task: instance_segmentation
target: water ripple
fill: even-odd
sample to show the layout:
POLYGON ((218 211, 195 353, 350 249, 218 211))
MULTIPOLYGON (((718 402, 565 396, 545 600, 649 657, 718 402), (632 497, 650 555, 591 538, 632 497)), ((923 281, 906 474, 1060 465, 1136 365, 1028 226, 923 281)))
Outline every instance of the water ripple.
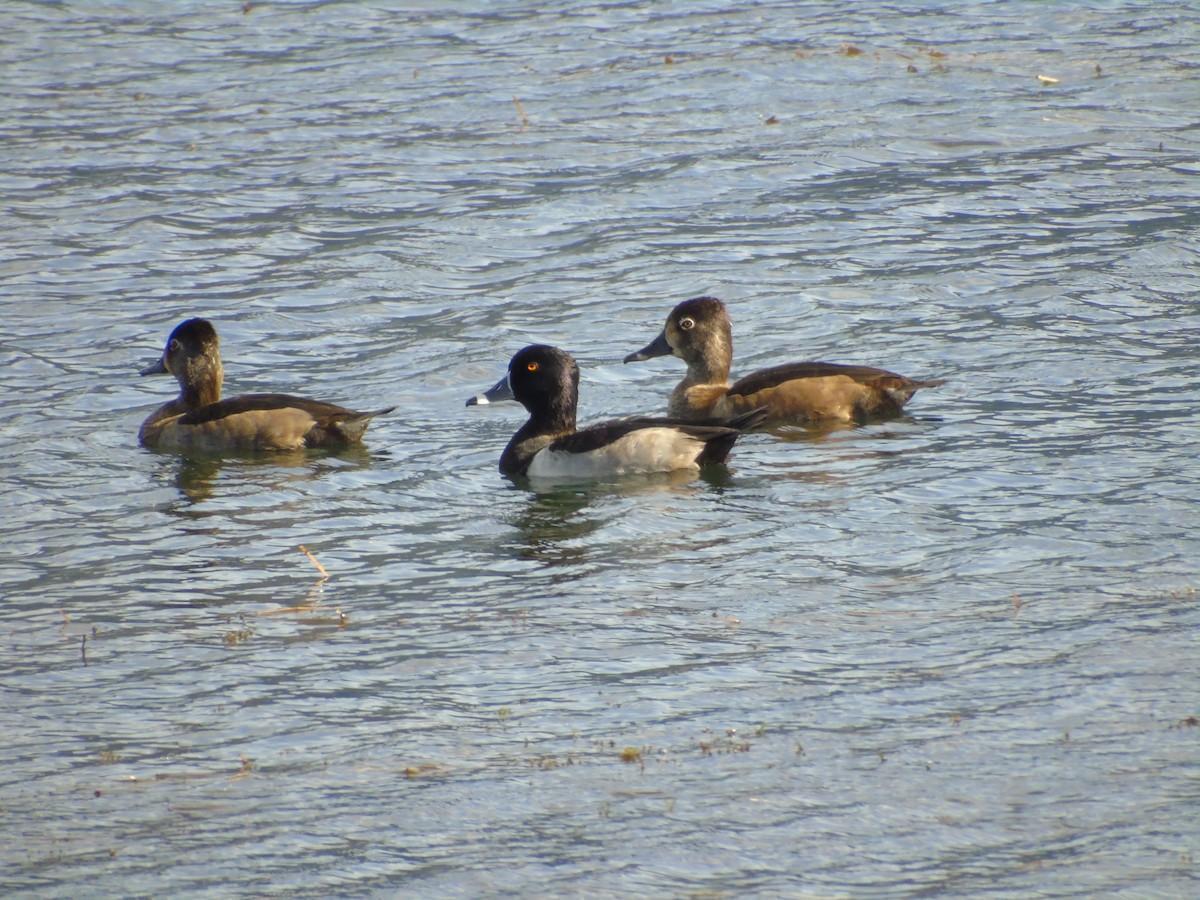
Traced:
POLYGON ((10 833, 0 857, 7 894, 51 897, 84 882, 105 893, 506 895, 511 894, 1185 894, 1192 881, 1196 619, 1197 199, 1194 121, 1200 20, 1186 3, 1133 9, 1021 3, 793 6, 471 5, 444 11, 317 3, 22 8, 9 16, 0 152, 6 328, 0 338, 7 620, 0 722, 10 740, 1 787, 10 833), (731 304, 737 373, 805 357, 878 365, 950 383, 918 394, 904 419, 852 429, 789 429, 742 438, 726 474, 531 489, 502 480, 495 462, 523 415, 514 405, 464 409, 524 342, 567 346, 582 364, 581 421, 661 409, 683 369, 676 359, 623 367, 680 299, 711 291, 731 304), (136 448, 138 422, 173 392, 169 381, 136 377, 178 321, 196 314, 218 322, 229 392, 284 390, 364 407, 394 404, 360 451, 253 459, 181 459, 136 448))

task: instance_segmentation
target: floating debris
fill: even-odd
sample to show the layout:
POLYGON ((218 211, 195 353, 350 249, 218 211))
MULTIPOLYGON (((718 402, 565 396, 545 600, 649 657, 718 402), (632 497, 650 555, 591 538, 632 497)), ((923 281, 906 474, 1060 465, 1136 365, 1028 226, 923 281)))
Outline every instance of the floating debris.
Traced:
POLYGON ((323 580, 329 579, 329 574, 311 551, 304 545, 299 545, 299 549, 308 557, 321 574, 323 580))
POLYGON ((413 766, 407 766, 404 770, 404 775, 406 779, 410 779, 423 776, 438 774, 446 771, 446 767, 441 765, 427 763, 413 766))

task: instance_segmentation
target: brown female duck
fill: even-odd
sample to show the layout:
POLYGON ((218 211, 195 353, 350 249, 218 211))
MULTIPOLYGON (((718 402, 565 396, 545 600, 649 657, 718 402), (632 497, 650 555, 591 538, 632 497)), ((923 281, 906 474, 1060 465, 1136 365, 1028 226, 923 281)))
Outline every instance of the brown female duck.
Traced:
POLYGON ((233 452, 302 449, 320 447, 342 447, 359 442, 373 417, 391 411, 394 406, 366 413, 314 400, 275 393, 249 394, 221 400, 223 371, 215 328, 206 319, 192 318, 178 325, 171 334, 161 358, 140 374, 172 374, 181 386, 179 397, 163 405, 144 421, 139 432, 139 443, 147 448, 180 451, 233 452))
POLYGON ((879 368, 819 362, 802 362, 761 369, 730 385, 729 376, 732 359, 732 327, 725 305, 718 298, 705 296, 681 302, 671 312, 660 335, 643 349, 625 357, 625 363, 669 355, 685 360, 688 372, 672 393, 667 414, 689 420, 725 419, 751 409, 766 407, 769 421, 779 423, 830 420, 859 421, 898 414, 918 388, 942 385, 945 380, 914 380, 879 368))

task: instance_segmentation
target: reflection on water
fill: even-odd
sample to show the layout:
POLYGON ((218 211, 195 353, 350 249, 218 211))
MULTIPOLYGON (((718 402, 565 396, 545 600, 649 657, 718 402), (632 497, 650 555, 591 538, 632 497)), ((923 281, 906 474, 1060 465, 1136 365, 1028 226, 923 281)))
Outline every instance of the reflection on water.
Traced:
POLYGON ((584 515, 592 499, 588 490, 581 487, 558 486, 542 490, 531 490, 529 500, 515 516, 509 518, 506 523, 516 528, 519 533, 518 554, 523 558, 535 560, 554 566, 575 565, 586 561, 589 551, 586 542, 581 540, 595 530, 598 522, 584 515))
POLYGON ((367 446, 355 445, 347 448, 264 452, 235 455, 197 452, 182 455, 168 452, 147 451, 165 459, 159 477, 169 481, 187 500, 189 504, 172 506, 172 514, 202 516, 204 511, 191 509, 191 505, 211 499, 220 476, 227 470, 237 483, 252 477, 257 486, 265 490, 282 489, 295 482, 321 478, 334 470, 367 468, 375 458, 367 446))
POLYGON ((580 483, 555 480, 522 478, 513 482, 517 488, 528 494, 529 501, 509 522, 520 533, 519 556, 555 566, 586 565, 594 551, 586 539, 606 520, 600 515, 589 515, 593 507, 615 498, 635 498, 641 495, 668 492, 682 496, 696 491, 688 486, 700 479, 715 486, 727 482, 729 475, 724 466, 708 466, 699 473, 682 470, 673 472, 631 475, 580 483))
POLYGON ((798 443, 811 442, 815 443, 851 436, 847 433, 854 432, 856 437, 868 437, 874 441, 908 436, 916 432, 933 428, 942 420, 934 415, 917 416, 907 412, 898 417, 873 419, 865 423, 831 420, 773 425, 758 431, 771 435, 778 440, 798 443))
POLYGON ((800 443, 805 442, 819 442, 831 436, 865 427, 857 423, 832 420, 813 422, 772 425, 762 431, 780 440, 800 443))
POLYGON ((218 456, 187 456, 179 457, 176 463, 172 464, 175 473, 171 481, 190 502, 195 503, 208 499, 211 495, 214 482, 221 470, 224 461, 218 456))

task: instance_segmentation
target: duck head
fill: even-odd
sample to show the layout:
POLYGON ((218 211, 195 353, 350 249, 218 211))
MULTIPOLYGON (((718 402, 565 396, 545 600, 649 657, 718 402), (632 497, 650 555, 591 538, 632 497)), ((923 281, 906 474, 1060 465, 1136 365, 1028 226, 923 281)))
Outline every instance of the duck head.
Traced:
POLYGON ((549 420, 558 425, 568 424, 574 428, 580 376, 579 368, 572 356, 564 351, 548 345, 531 345, 520 350, 510 361, 507 374, 490 389, 469 399, 467 405, 481 405, 514 398, 525 407, 532 419, 542 421, 549 420))
POLYGON ((141 371, 140 375, 172 374, 180 384, 182 395, 187 405, 196 407, 219 401, 223 375, 217 333, 210 322, 201 318, 192 318, 179 325, 172 331, 161 358, 141 371))
POLYGON ((732 327, 725 305, 716 297, 704 296, 685 301, 677 305, 668 316, 662 331, 655 340, 640 350, 625 357, 626 363, 670 355, 683 359, 700 384, 727 381, 732 358, 732 327))

